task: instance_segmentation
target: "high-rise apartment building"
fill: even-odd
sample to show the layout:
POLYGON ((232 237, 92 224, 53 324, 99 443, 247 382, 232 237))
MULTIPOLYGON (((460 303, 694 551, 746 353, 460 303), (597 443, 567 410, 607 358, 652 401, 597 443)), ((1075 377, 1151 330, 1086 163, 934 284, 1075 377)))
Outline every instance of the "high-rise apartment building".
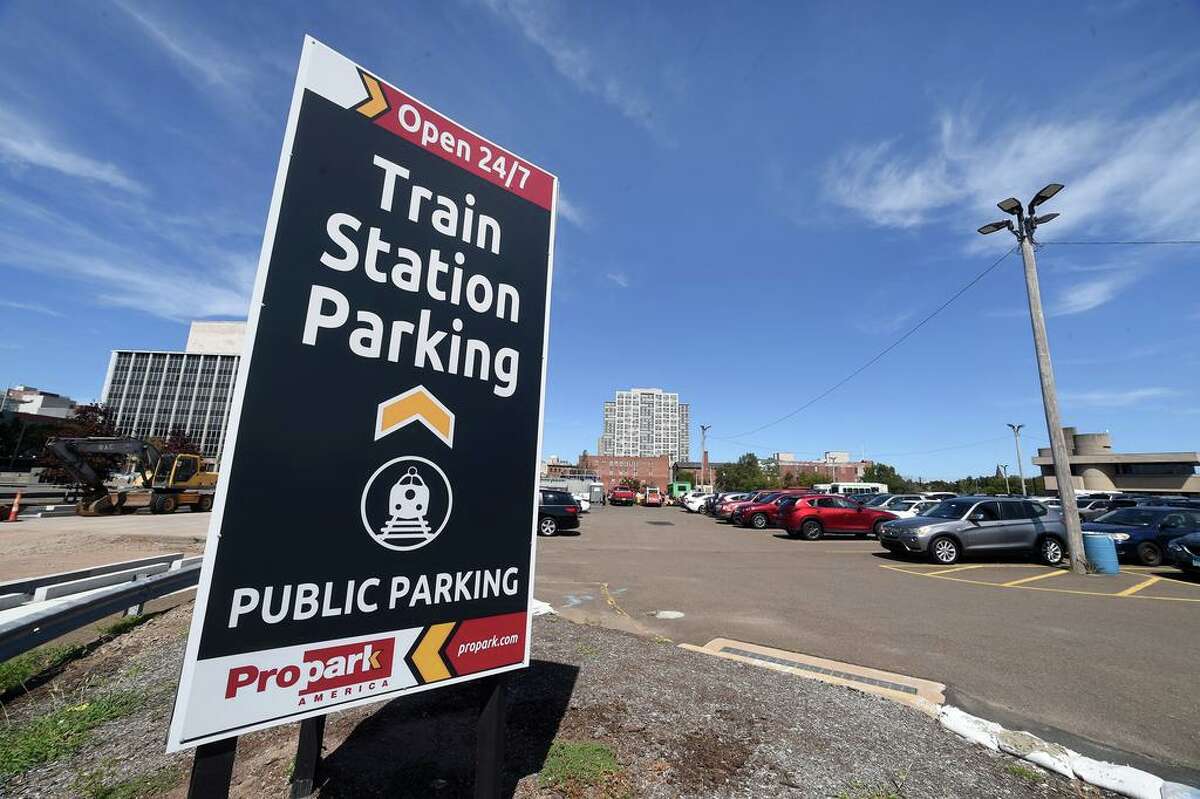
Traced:
POLYGON ((690 440, 689 435, 690 415, 688 403, 680 403, 678 394, 664 391, 658 388, 634 388, 616 391, 615 400, 604 402, 604 423, 598 446, 598 456, 652 456, 667 455, 671 463, 690 459, 690 440))
POLYGON ((222 453, 245 331, 245 322, 193 322, 184 352, 113 350, 101 398, 112 411, 119 434, 145 438, 153 436, 167 437, 175 429, 181 430, 197 443, 205 457, 219 459, 222 453))

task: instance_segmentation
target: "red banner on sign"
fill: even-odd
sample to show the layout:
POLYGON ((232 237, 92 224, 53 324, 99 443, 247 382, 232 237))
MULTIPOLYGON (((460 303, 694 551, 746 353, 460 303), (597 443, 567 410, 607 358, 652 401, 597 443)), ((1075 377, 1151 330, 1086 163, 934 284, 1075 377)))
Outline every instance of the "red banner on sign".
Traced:
POLYGON ((459 676, 522 662, 525 648, 526 613, 521 612, 469 620, 462 623, 443 650, 446 657, 454 671, 459 676))
POLYGON ((376 124, 468 171, 508 190, 546 209, 551 209, 553 197, 553 179, 551 175, 446 118, 391 85, 379 83, 388 104, 385 112, 372 117, 376 124))

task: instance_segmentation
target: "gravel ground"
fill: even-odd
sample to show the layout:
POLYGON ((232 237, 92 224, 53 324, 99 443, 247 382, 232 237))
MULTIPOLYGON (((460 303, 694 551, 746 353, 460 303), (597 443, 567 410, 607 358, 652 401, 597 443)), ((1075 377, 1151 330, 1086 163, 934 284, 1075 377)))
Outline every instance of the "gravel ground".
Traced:
MULTIPOLYGON (((535 620, 532 668, 513 677, 509 697, 506 795, 521 797, 828 797, 851 799, 939 797, 1106 797, 1111 795, 969 745, 917 711, 865 694, 680 649, 670 644, 549 616, 535 620), (544 788, 537 778, 553 740, 602 743, 615 753, 618 770, 588 783, 544 788)), ((191 755, 165 756, 163 744, 191 609, 190 603, 165 613, 72 663, 59 675, 5 705, 8 724, 109 691, 137 691, 143 700, 137 712, 100 726, 89 744, 67 757, 0 784, 0 797, 86 797, 84 774, 97 786, 152 775, 175 789, 154 788, 152 795, 183 797, 191 755)), ((470 794, 474 717, 482 697, 481 684, 473 683, 330 716, 327 726, 320 797, 456 797, 470 794)), ((289 726, 246 736, 240 741, 232 795, 246 797, 286 796, 296 727, 289 726)))

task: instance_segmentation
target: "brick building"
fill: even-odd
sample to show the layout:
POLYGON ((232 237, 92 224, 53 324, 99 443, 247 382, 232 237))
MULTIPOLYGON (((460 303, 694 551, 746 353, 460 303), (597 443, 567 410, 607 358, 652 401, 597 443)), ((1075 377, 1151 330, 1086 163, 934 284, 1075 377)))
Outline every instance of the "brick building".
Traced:
POLYGON ((831 482, 861 482, 866 468, 874 463, 869 460, 850 461, 849 452, 829 451, 820 460, 797 460, 792 453, 779 452, 761 462, 764 470, 778 475, 781 479, 788 474, 816 474, 831 482))
POLYGON ((671 480, 670 456, 665 454, 656 456, 632 456, 590 455, 582 456, 578 465, 580 469, 596 474, 598 479, 604 486, 606 492, 626 478, 636 479, 646 484, 655 486, 664 491, 671 480))

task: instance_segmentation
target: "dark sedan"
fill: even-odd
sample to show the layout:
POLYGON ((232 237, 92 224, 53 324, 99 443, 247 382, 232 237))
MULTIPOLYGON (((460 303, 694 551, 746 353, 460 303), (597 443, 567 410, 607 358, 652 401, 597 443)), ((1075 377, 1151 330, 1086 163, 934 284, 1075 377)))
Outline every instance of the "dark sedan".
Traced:
POLYGON ((1200 511, 1171 507, 1147 506, 1118 508, 1102 515, 1093 521, 1084 523, 1083 530, 1087 532, 1106 533, 1113 539, 1119 557, 1135 560, 1147 566, 1158 566, 1164 562, 1169 544, 1172 540, 1191 533, 1200 532, 1200 511))
POLYGON ((1192 533, 1172 540, 1167 546, 1167 557, 1171 564, 1189 573, 1200 574, 1200 533, 1192 533))

